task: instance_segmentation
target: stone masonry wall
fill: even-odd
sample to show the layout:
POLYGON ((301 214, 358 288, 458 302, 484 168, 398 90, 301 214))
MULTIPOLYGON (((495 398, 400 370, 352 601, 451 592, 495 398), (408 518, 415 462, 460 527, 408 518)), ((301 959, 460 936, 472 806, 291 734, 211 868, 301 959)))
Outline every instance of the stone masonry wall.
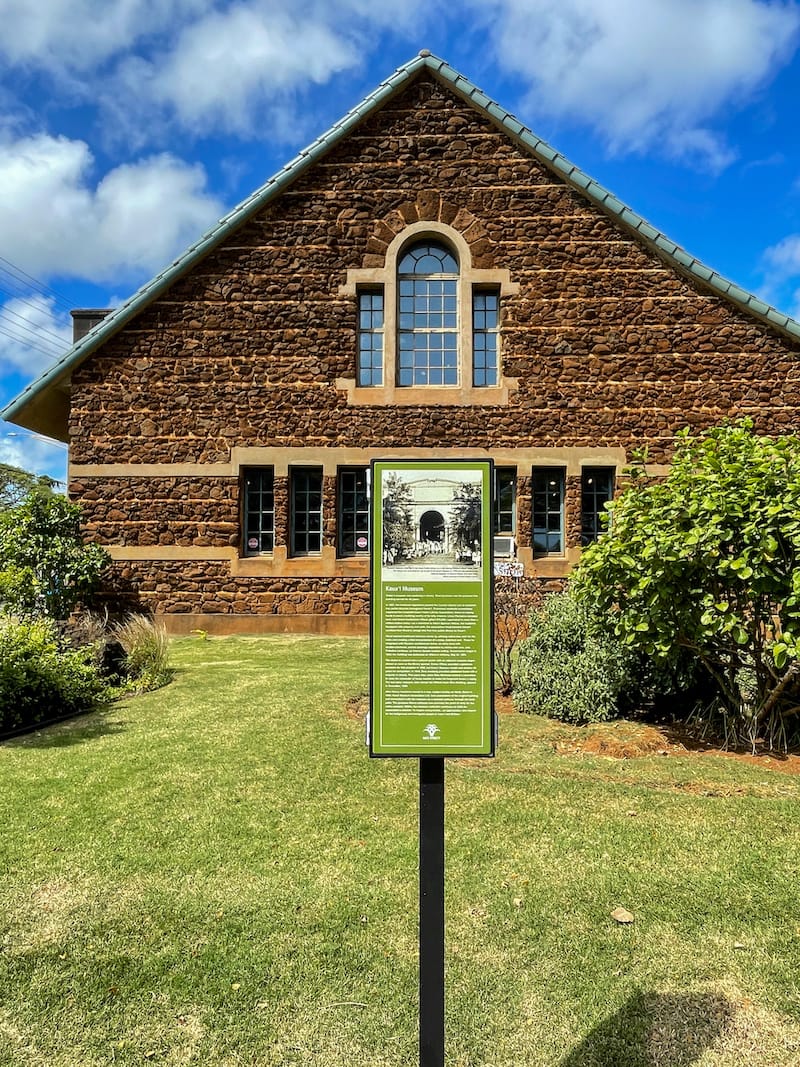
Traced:
POLYGON ((287 616, 325 614, 366 617, 369 611, 369 579, 333 579, 310 577, 296 579, 248 577, 246 581, 232 579, 227 564, 215 561, 155 561, 115 562, 100 599, 114 609, 132 605, 160 614, 278 615, 287 616))
MULTIPOLYGON (((699 431, 729 416, 751 416, 760 430, 776 433, 797 430, 800 423, 800 346, 675 271, 642 243, 523 152, 512 140, 427 74, 423 74, 175 284, 74 373, 72 388, 71 462, 80 466, 69 492, 83 505, 92 537, 111 546, 238 546, 241 538, 237 478, 85 475, 80 464, 226 464, 234 446, 371 448, 400 447, 648 447, 652 463, 668 462, 674 431, 688 425, 699 431), (348 269, 382 265, 386 246, 405 224, 436 219, 462 229, 477 268, 507 269, 520 291, 502 301, 502 372, 520 383, 506 406, 350 407, 334 379, 355 377, 357 318, 355 298, 338 295, 348 269)), ((142 561, 118 566, 119 575, 160 611, 277 612, 290 603, 311 611, 363 611, 364 579, 351 579, 335 591, 330 579, 230 577, 228 564, 142 561)), ((286 544, 287 484, 276 481, 276 545, 286 544)), ((326 478, 324 544, 335 546, 335 484, 326 478)), ((519 494, 519 538, 530 537, 530 522, 522 507, 530 492, 522 479, 519 494)), ((576 487, 569 484, 569 541, 575 540, 576 487)))

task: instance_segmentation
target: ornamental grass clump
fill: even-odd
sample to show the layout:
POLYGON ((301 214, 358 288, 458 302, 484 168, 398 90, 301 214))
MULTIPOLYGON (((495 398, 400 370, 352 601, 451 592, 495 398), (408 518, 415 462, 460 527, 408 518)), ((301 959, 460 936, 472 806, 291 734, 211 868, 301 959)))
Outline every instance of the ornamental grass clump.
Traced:
POLYGON ((125 654, 126 689, 137 692, 144 692, 159 688, 170 681, 173 673, 168 660, 168 639, 165 628, 145 614, 131 614, 109 631, 112 640, 119 643, 125 654))

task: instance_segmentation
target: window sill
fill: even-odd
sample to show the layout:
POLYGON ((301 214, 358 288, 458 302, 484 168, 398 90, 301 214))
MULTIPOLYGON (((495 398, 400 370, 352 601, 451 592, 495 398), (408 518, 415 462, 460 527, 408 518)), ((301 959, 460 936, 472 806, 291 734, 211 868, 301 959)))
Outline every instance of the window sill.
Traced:
POLYGON ((248 556, 238 556, 230 562, 232 576, 252 577, 369 577, 369 556, 337 558, 334 547, 324 546, 320 554, 288 557, 286 547, 277 545, 272 555, 248 556))
POLYGON ((339 378, 335 380, 335 388, 346 395, 348 406, 393 406, 397 407, 442 406, 508 406, 511 393, 517 390, 519 381, 515 378, 503 378, 499 386, 489 387, 449 386, 426 386, 398 387, 394 385, 359 387, 354 379, 339 378))

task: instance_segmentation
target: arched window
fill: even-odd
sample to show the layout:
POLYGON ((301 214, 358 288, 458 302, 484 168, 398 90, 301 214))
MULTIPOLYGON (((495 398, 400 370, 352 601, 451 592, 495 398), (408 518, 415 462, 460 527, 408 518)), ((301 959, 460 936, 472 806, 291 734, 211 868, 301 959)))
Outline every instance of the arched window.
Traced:
POLYGON ((400 258, 398 265, 398 351, 397 386, 458 385, 459 355, 458 300, 459 268, 454 255, 441 243, 425 240, 411 245, 400 258))
POLYGON ((518 380, 503 375, 500 347, 500 300, 516 295, 520 284, 511 281, 508 269, 475 267, 470 245, 459 231, 441 222, 418 221, 407 226, 388 244, 383 265, 348 269, 346 283, 340 287, 339 295, 355 299, 358 316, 355 377, 335 379, 336 389, 347 393, 347 404, 441 405, 447 404, 507 405, 518 380))

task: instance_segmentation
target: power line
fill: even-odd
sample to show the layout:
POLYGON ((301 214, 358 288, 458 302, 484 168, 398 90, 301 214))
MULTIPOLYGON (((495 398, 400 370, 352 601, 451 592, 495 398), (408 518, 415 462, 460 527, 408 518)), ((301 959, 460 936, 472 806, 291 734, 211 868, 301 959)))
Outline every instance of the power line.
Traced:
POLYGON ((13 329, 19 329, 31 333, 49 344, 53 344, 62 349, 70 343, 53 331, 38 325, 27 318, 12 311, 6 307, 0 309, 0 327, 7 326, 13 329), (17 321, 5 322, 9 319, 17 321))
MULTIPOLYGON (((64 295, 28 273, 4 257, 0 256, 0 293, 22 307, 31 309, 39 317, 42 313, 42 299, 50 306, 49 310, 54 316, 58 310, 63 314, 72 310, 72 304, 64 295), (31 297, 40 297, 39 302, 31 297)), ((0 310, 0 335, 32 352, 37 352, 54 361, 68 349, 70 342, 45 326, 37 326, 35 321, 10 308, 7 302, 0 310)))
POLYGON ((51 446, 61 448, 68 448, 67 443, 52 439, 36 432, 25 429, 18 429, 1 434, 5 438, 23 438, 27 436, 31 437, 51 446))
POLYGON ((45 348, 33 342, 27 337, 16 334, 0 325, 0 335, 7 337, 10 340, 25 347, 27 350, 38 352, 52 360, 57 359, 69 346, 63 346, 59 349, 51 348, 45 348))
POLYGON ((50 303, 50 298, 38 292, 27 295, 23 295, 21 290, 14 291, 2 284, 2 276, 0 273, 0 297, 7 298, 4 305, 7 314, 13 314, 8 308, 11 302, 24 308, 28 308, 37 315, 41 315, 44 310, 53 316, 66 315, 63 307, 56 307, 50 303))
POLYGON ((0 271, 8 275, 18 286, 18 292, 32 289, 50 298, 65 311, 70 311, 73 305, 66 296, 32 276, 0 255, 0 265, 0 271))

